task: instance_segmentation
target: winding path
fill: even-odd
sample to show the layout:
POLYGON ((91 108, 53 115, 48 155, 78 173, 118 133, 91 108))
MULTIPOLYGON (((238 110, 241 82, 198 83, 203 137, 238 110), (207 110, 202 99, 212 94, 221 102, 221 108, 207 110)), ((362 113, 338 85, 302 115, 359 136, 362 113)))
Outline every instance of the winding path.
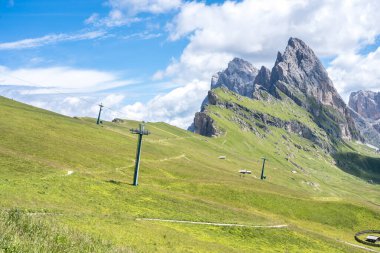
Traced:
POLYGON ((380 253, 380 251, 377 251, 377 250, 366 247, 351 243, 344 241, 338 240, 338 241, 343 243, 354 247, 359 248, 366 251, 380 253))
POLYGON ((137 221, 157 221, 161 222, 180 223, 190 224, 207 225, 215 226, 232 227, 241 227, 260 228, 284 228, 289 226, 285 224, 279 225, 255 225, 235 224, 218 223, 208 222, 199 222, 195 221, 177 220, 160 219, 154 218, 136 218, 137 221))

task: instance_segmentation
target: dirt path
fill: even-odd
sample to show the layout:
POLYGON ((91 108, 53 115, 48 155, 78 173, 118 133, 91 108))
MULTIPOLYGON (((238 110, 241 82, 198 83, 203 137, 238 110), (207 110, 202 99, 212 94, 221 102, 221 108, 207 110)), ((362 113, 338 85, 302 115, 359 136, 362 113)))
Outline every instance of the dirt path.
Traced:
POLYGON ((159 160, 161 162, 163 162, 173 160, 181 159, 183 158, 189 161, 192 161, 188 158, 187 158, 185 154, 182 154, 178 156, 164 158, 159 160))
POLYGON ((175 134, 165 130, 157 127, 153 125, 149 125, 149 127, 151 127, 163 132, 167 133, 174 136, 178 138, 184 138, 175 134))
POLYGON ((366 251, 380 253, 380 251, 373 249, 358 245, 344 241, 342 241, 338 240, 343 243, 354 247, 359 248, 366 251))
POLYGON ((170 220, 166 219, 148 218, 138 218, 135 220, 142 221, 157 221, 161 222, 180 223, 190 224, 207 225, 215 226, 232 227, 241 227, 260 228, 284 228, 288 226, 289 225, 282 224, 284 225, 255 225, 235 224, 218 223, 206 222, 189 221, 181 220, 170 220))

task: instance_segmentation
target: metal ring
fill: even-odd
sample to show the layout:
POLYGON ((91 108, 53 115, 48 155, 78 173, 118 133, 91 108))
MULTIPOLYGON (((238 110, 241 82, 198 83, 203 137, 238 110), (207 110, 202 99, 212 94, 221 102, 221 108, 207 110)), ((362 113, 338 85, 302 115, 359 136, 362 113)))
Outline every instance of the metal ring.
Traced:
POLYGON ((376 247, 380 247, 380 244, 373 243, 361 240, 358 236, 360 235, 373 233, 378 234, 380 234, 380 230, 363 230, 365 231, 361 231, 355 234, 355 240, 360 243, 367 245, 376 247))

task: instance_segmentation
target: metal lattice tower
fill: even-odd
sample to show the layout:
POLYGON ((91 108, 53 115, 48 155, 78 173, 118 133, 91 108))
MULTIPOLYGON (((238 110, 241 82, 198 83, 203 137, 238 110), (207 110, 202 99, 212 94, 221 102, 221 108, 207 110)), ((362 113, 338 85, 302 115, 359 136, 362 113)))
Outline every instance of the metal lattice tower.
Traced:
POLYGON ((267 179, 266 178, 266 176, 264 176, 265 163, 267 159, 264 157, 260 158, 263 159, 263 162, 261 176, 261 180, 267 179))
POLYGON ((136 155, 135 170, 134 174, 133 185, 136 186, 138 185, 138 179, 140 163, 141 150, 142 146, 142 139, 143 135, 149 135, 150 133, 149 131, 144 129, 144 124, 140 124, 139 127, 139 129, 130 129, 130 132, 134 134, 138 134, 138 141, 136 155))
POLYGON ((100 120, 102 109, 104 106, 101 104, 103 103, 99 104, 99 109, 100 107, 98 116, 97 121, 98 126, 100 124, 100 120))

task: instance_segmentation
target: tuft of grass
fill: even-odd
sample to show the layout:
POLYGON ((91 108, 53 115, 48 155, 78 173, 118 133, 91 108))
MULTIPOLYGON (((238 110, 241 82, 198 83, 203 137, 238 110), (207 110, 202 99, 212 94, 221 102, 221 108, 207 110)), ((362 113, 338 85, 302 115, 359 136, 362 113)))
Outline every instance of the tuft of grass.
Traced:
POLYGON ((28 213, 19 209, 12 209, 8 211, 2 211, 0 214, 0 229, 1 233, 0 242, 0 251, 6 253, 26 253, 31 252, 48 253, 77 252, 83 253, 87 252, 95 253, 108 252, 117 253, 132 252, 131 250, 114 247, 111 243, 105 241, 67 228, 54 223, 55 222, 45 220, 36 216, 30 216, 34 213, 28 213))

